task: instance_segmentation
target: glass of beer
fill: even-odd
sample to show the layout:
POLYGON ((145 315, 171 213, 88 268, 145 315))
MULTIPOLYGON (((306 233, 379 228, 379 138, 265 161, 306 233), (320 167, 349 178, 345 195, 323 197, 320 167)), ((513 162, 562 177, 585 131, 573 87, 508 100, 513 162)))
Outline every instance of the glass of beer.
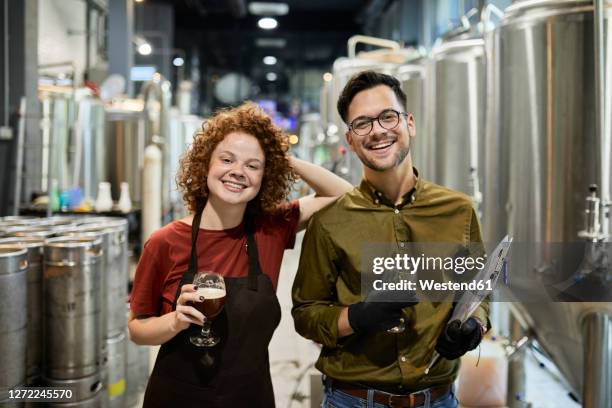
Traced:
POLYGON ((206 318, 201 330, 200 334, 190 337, 190 342, 196 346, 201 347, 212 347, 218 344, 220 338, 212 331, 211 326, 212 321, 220 314, 224 306, 226 292, 225 283, 223 277, 211 271, 203 271, 196 274, 193 283, 197 288, 197 295, 205 299, 200 302, 194 302, 193 306, 203 314, 206 318))

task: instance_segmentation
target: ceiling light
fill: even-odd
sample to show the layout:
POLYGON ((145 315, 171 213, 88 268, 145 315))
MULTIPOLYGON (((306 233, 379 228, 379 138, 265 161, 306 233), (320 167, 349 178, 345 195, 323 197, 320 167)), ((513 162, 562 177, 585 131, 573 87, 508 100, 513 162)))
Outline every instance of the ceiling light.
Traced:
POLYGON ((324 81, 328 82, 332 81, 333 77, 333 75, 331 73, 327 72, 325 73, 324 73, 323 77, 324 81))
POLYGON ((263 58, 263 63, 266 65, 275 65, 277 62, 277 58, 273 56, 267 56, 263 58))
POLYGON ((152 52, 152 46, 148 43, 146 42, 139 45, 137 51, 138 49, 138 53, 144 56, 150 55, 152 52))
POLYGON ((250 2, 248 5, 248 9, 251 14, 256 15, 271 16, 275 16, 286 15, 289 11, 289 7, 287 3, 281 3, 259 2, 250 2))
POLYGON ((282 38, 257 38, 255 43, 257 47, 264 48, 281 48, 285 47, 287 42, 286 39, 282 38))
POLYGON ((144 2, 144 0, 135 0, 136 3, 140 3, 144 2))
POLYGON ((184 59, 181 57, 175 57, 173 60, 173 65, 177 67, 180 67, 184 65, 184 59))
POLYGON ((265 18, 261 18, 258 22, 258 26, 262 29, 270 30, 271 29, 275 29, 278 25, 278 23, 276 19, 269 17, 263 17, 265 18))
POLYGON ((266 78, 267 80, 272 82, 277 80, 277 74, 273 72, 269 72, 266 74, 266 78))

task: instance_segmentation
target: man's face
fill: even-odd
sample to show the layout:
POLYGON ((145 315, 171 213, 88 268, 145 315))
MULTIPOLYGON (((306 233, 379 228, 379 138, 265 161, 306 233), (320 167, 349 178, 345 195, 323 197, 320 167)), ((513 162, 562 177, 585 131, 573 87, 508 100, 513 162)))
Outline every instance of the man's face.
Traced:
MULTIPOLYGON (((346 136, 350 149, 354 151, 365 166, 373 170, 382 172, 399 166, 409 154, 410 138, 416 135, 414 119, 411 114, 407 116, 401 114, 398 125, 392 129, 384 129, 377 120, 372 121, 372 131, 365 135, 357 135, 351 130, 347 131, 346 136)), ((385 85, 380 85, 357 93, 352 100, 348 109, 348 124, 352 123, 355 119, 363 117, 376 118, 383 111, 391 109, 401 113, 405 111, 391 88, 385 85)))

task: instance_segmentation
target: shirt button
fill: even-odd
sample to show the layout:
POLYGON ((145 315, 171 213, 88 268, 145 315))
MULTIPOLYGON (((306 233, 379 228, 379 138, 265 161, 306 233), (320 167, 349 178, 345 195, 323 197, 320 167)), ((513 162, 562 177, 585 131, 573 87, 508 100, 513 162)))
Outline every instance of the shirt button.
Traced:
POLYGON ((400 247, 403 248, 404 248, 405 244, 404 242, 400 242, 400 247))
POLYGON ((406 358, 407 357, 403 356, 399 359, 403 362, 406 362, 406 358))
POLYGON ((395 214, 399 214, 400 210, 399 212, 399 209, 396 208, 395 210, 394 208, 394 212, 395 214))
POLYGON ((411 197, 411 202, 414 202, 416 198, 414 195, 412 196, 411 197))
POLYGON ((379 204, 379 199, 376 199, 374 200, 375 204, 379 204))

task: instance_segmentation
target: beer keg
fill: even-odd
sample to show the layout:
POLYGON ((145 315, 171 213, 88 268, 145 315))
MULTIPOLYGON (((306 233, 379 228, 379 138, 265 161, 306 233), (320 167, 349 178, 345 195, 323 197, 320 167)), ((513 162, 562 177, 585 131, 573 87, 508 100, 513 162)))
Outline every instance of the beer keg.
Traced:
POLYGON ((139 401, 140 395, 144 390, 147 384, 149 375, 149 346, 140 346, 129 340, 129 336, 126 334, 127 344, 126 350, 127 354, 126 381, 125 407, 135 407, 139 401))
POLYGON ((105 340, 107 353, 107 358, 104 370, 104 381, 106 406, 110 408, 124 408, 126 397, 126 336, 123 330, 120 335, 105 340))
POLYGON ((127 322, 125 314, 125 305, 128 281, 126 235, 125 226, 118 223, 109 224, 84 224, 62 232, 62 235, 76 235, 86 233, 97 234, 102 237, 104 253, 102 272, 103 303, 104 307, 103 314, 103 338, 112 338, 124 333, 127 322))
POLYGON ((77 401, 89 400, 101 387, 101 335, 100 331, 101 293, 100 289, 101 259, 103 255, 102 240, 96 237, 76 236, 52 238, 46 241, 44 248, 45 269, 43 277, 44 321, 44 329, 45 341, 43 357, 43 381, 47 386, 60 387, 71 386, 74 390, 77 401))
POLYGON ((26 331, 27 317, 27 250, 16 246, 5 246, 0 248, 0 311, 0 354, 2 358, 2 376, 0 376, 0 403, 8 398, 7 392, 11 389, 24 384, 26 379, 26 341, 27 335, 26 331))
POLYGON ((28 267, 27 278, 27 349, 26 353, 27 369, 27 376, 26 385, 35 384, 40 375, 42 354, 42 294, 43 254, 44 238, 36 237, 11 237, 0 239, 0 247, 13 246, 17 246, 27 250, 28 267))

